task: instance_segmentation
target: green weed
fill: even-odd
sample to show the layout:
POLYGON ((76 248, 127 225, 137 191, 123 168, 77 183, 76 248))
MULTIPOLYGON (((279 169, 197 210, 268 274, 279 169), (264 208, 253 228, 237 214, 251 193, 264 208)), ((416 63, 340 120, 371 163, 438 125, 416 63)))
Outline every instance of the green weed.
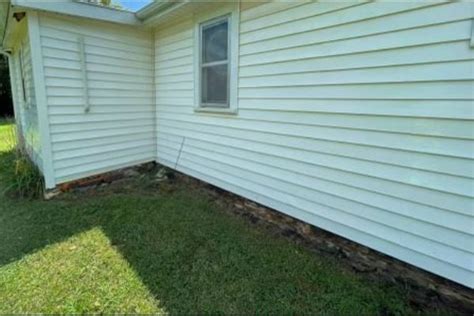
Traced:
POLYGON ((2 149, 6 150, 3 154, 5 159, 2 159, 2 164, 1 168, 5 170, 2 173, 2 181, 7 184, 2 193, 12 197, 28 199, 33 199, 42 196, 44 186, 42 174, 38 168, 33 162, 28 154, 28 152, 24 142, 19 135, 16 127, 12 125, 2 133, 2 149))

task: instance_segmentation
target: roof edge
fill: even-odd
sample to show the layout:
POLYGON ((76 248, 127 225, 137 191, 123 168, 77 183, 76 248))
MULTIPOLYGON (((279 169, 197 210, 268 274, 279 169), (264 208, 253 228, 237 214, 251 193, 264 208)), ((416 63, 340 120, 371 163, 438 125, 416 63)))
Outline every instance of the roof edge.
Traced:
POLYGON ((144 20, 151 16, 156 12, 163 10, 165 6, 169 5, 173 5, 173 2, 172 2, 153 1, 144 7, 135 12, 135 14, 139 20, 144 20))
POLYGON ((71 16, 86 18, 115 23, 128 25, 139 26, 143 24, 141 22, 133 12, 121 10, 116 10, 112 8, 103 7, 77 1, 59 2, 47 1, 42 2, 31 0, 11 0, 11 5, 15 8, 34 10, 63 14, 71 16), (115 12, 111 12, 112 9, 115 12))
POLYGON ((176 9, 181 7, 186 4, 190 3, 190 0, 179 0, 163 1, 155 1, 146 6, 135 13, 136 17, 140 20, 145 24, 149 24, 155 22, 165 16, 172 12, 176 9))

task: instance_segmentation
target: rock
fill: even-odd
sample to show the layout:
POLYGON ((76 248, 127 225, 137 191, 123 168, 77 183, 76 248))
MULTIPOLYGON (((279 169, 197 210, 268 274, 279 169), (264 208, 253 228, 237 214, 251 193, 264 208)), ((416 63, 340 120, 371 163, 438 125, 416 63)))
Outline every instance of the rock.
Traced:
POLYGON ((93 184, 91 185, 83 186, 75 188, 75 191, 83 193, 86 192, 91 191, 89 190, 97 188, 100 184, 93 184))
POLYGON ((123 175, 126 177, 138 177, 140 174, 141 173, 134 169, 127 169, 123 171, 123 175))
POLYGON ((44 199, 46 200, 50 200, 56 197, 62 193, 60 189, 55 189, 53 190, 48 190, 44 192, 44 199))
POLYGON ((244 207, 241 203, 235 203, 234 205, 236 208, 241 210, 245 208, 244 207))
POLYGON ((155 177, 155 181, 159 181, 158 182, 164 181, 168 179, 167 172, 168 171, 164 168, 162 168, 156 173, 155 177))
POLYGON ((151 162, 152 163, 147 163, 143 165, 142 166, 143 170, 147 172, 148 172, 152 171, 155 167, 155 163, 151 162))

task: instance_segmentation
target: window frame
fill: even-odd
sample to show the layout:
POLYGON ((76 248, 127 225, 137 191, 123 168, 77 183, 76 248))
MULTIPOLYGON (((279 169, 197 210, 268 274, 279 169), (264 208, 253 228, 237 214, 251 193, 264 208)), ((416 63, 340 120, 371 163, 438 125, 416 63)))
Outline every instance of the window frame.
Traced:
POLYGON ((238 92, 238 72, 239 38, 240 2, 231 2, 223 4, 221 2, 218 6, 202 12, 194 14, 194 108, 194 112, 204 112, 220 114, 237 114, 238 92), (202 28, 219 22, 226 18, 228 22, 228 53, 227 57, 228 65, 228 83, 227 87, 228 91, 227 100, 227 104, 219 103, 201 103, 202 89, 202 62, 202 28))
POLYGON ((199 26, 199 44, 198 48, 199 52, 199 106, 202 108, 230 108, 230 68, 231 60, 230 56, 231 40, 230 32, 231 24, 231 15, 226 15, 219 17, 200 23, 199 26), (226 84, 227 92, 227 97, 225 103, 221 103, 203 102, 203 95, 202 91, 203 81, 203 72, 204 68, 216 66, 220 66, 221 65, 227 65, 227 86, 226 84), (203 61, 204 57, 203 36, 205 29, 224 22, 227 22, 227 56, 226 60, 204 63, 203 61))

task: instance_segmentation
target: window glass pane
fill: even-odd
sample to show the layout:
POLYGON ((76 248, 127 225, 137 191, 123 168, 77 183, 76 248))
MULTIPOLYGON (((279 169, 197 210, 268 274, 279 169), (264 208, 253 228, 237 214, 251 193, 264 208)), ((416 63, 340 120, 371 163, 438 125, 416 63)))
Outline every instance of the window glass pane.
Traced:
POLYGON ((225 65, 211 66, 202 68, 202 103, 207 104, 211 103, 216 104, 221 104, 225 107, 227 105, 228 91, 228 78, 227 74, 228 70, 228 66, 226 63, 225 65))
POLYGON ((212 24, 208 26, 203 26, 202 37, 202 48, 203 50, 202 55, 202 62, 206 63, 225 60, 227 59, 228 49, 228 22, 229 21, 225 20, 217 24, 212 24))

